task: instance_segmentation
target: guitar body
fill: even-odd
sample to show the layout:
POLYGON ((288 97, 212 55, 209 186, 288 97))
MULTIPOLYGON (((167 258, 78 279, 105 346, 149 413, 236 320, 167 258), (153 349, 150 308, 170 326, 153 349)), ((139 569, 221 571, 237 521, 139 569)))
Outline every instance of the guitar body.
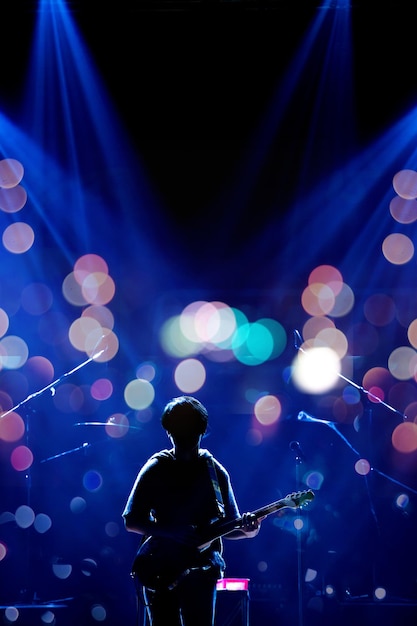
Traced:
MULTIPOLYGON (((179 583, 181 579, 189 573, 193 567, 198 567, 202 560, 201 553, 209 546, 211 541, 226 535, 230 532, 242 527, 243 519, 239 518, 238 520, 231 520, 208 528, 205 533, 200 532, 203 542, 194 548, 167 538, 150 536, 140 545, 132 566, 132 575, 138 580, 140 584, 152 590, 172 589, 179 583)), ((281 499, 252 512, 253 516, 260 520, 281 508, 300 508, 304 506, 314 498, 313 490, 306 490, 292 493, 281 499)))
POLYGON ((200 552, 197 548, 191 548, 183 544, 164 538, 151 536, 144 541, 139 548, 132 566, 132 573, 143 586, 153 590, 174 588, 183 577, 189 573, 191 567, 201 561, 200 552))

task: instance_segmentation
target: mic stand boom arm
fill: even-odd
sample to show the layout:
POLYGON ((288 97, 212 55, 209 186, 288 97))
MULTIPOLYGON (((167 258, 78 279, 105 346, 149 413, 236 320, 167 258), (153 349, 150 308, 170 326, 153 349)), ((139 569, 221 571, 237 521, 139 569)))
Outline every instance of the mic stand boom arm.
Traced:
POLYGON ((30 394, 26 398, 10 409, 0 414, 0 419, 1 419, 13 412, 17 411, 20 407, 24 405, 31 400, 43 394, 46 390, 51 390, 53 396, 55 392, 55 386, 59 384, 63 380, 77 371, 95 359, 97 359, 106 350, 103 349, 86 360, 71 370, 62 375, 57 379, 52 382, 48 385, 34 393, 30 394))
POLYGON ((351 380, 340 373, 338 373, 338 376, 345 381, 363 393, 369 399, 374 402, 382 405, 392 412, 400 416, 404 421, 408 421, 408 417, 384 401, 378 396, 374 394, 370 391, 359 385, 355 383, 351 380))

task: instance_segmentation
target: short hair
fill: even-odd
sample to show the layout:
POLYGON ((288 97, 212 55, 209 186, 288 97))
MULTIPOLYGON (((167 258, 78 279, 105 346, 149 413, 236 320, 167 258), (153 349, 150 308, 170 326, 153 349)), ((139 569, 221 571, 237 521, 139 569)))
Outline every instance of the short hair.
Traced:
POLYGON ((208 414, 207 410, 201 402, 192 396, 183 395, 175 398, 168 402, 164 409, 161 419, 161 423, 163 427, 168 433, 173 435, 190 433, 191 434, 204 434, 207 428, 208 422, 208 414))

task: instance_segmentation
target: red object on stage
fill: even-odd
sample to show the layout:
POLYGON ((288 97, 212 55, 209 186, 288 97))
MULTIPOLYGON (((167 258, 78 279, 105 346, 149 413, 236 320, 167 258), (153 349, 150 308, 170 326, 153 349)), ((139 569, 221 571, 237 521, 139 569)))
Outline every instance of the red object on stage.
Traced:
POLYGON ((217 581, 216 590, 238 591, 247 591, 248 589, 250 579, 246 578, 222 578, 217 581))

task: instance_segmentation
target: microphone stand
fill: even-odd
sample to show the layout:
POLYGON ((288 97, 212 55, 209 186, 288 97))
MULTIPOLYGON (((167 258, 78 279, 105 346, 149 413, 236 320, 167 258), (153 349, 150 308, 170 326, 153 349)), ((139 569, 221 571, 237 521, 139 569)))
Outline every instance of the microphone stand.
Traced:
MULTIPOLYGON (((373 472, 378 474, 412 493, 417 494, 417 491, 387 475, 372 466, 372 454, 371 450, 372 434, 372 413, 371 402, 384 406, 386 409, 400 417, 403 421, 407 421, 408 417, 387 403, 367 389, 351 380, 347 377, 340 373, 336 372, 339 378, 358 390, 364 398, 365 414, 367 416, 368 440, 368 444, 366 452, 369 456, 370 476, 373 472)), ((358 457, 361 458, 360 454, 343 435, 338 429, 336 423, 330 421, 317 419, 302 411, 298 415, 297 420, 323 423, 332 428, 343 440, 358 457)), ((370 511, 371 515, 374 521, 378 537, 380 534, 380 527, 372 496, 368 475, 364 475, 370 511)), ((294 330, 294 347, 299 351, 306 354, 302 347, 303 340, 298 330, 294 330)), ((375 560, 373 566, 373 575, 375 578, 375 560)))
MULTIPOLYGON (((408 421, 408 417, 362 386, 356 383, 337 371, 337 376, 359 391, 365 398, 367 403, 373 402, 380 404, 393 413, 401 417, 403 421, 408 421)), ((339 430, 336 423, 328 420, 324 420, 313 417, 303 411, 300 411, 297 418, 300 421, 306 421, 319 423, 327 425, 335 431, 351 449, 356 455, 360 457, 360 453, 356 450, 344 435, 339 430)), ((403 488, 417 495, 416 490, 400 482, 388 475, 371 466, 370 470, 380 475, 403 488)), ((298 330, 294 330, 294 347, 299 351, 305 354, 306 352, 302 347, 302 338, 298 330)), ((369 427, 372 419, 372 414, 370 411, 370 406, 368 403, 369 417, 369 427)))
MULTIPOLYGON (((101 350, 71 370, 61 376, 48 385, 36 392, 27 396, 25 399, 10 409, 0 414, 0 420, 10 414, 25 406, 29 401, 41 395, 48 390, 50 390, 53 396, 55 393, 55 386, 57 385, 63 380, 99 357, 108 348, 106 347, 101 350)), ((27 482, 27 505, 30 506, 31 502, 32 475, 31 469, 29 466, 25 477, 27 482)), ((27 445, 29 448, 30 424, 29 413, 27 411, 25 428, 27 445)), ((26 575, 29 576, 30 565, 29 564, 29 548, 27 548, 27 552, 26 575)), ((33 600, 31 606, 37 606, 36 591, 33 596, 33 600)), ((81 448, 86 447, 86 444, 82 444, 81 448)), ((28 589, 22 590, 27 594, 28 589)))
MULTIPOLYGON (((321 424, 325 425, 331 428, 348 446, 360 459, 361 455, 360 452, 354 448, 352 444, 349 441, 339 430, 336 423, 331 421, 316 418, 303 411, 300 411, 297 417, 297 421, 309 422, 321 424)), ((376 473, 381 476, 389 480, 395 484, 408 491, 417 495, 417 491, 411 487, 399 481, 374 467, 370 466, 370 471, 376 473)))
MULTIPOLYGON (((299 626, 303 626, 303 592, 302 569, 302 531, 303 529, 301 524, 298 524, 296 530, 297 570, 297 580, 298 602, 298 622, 299 626)), ((303 461, 303 456, 299 442, 293 440, 288 447, 295 453, 295 471, 296 489, 300 491, 301 485, 301 477, 300 472, 303 461)), ((300 515, 299 509, 298 514, 300 515)))

